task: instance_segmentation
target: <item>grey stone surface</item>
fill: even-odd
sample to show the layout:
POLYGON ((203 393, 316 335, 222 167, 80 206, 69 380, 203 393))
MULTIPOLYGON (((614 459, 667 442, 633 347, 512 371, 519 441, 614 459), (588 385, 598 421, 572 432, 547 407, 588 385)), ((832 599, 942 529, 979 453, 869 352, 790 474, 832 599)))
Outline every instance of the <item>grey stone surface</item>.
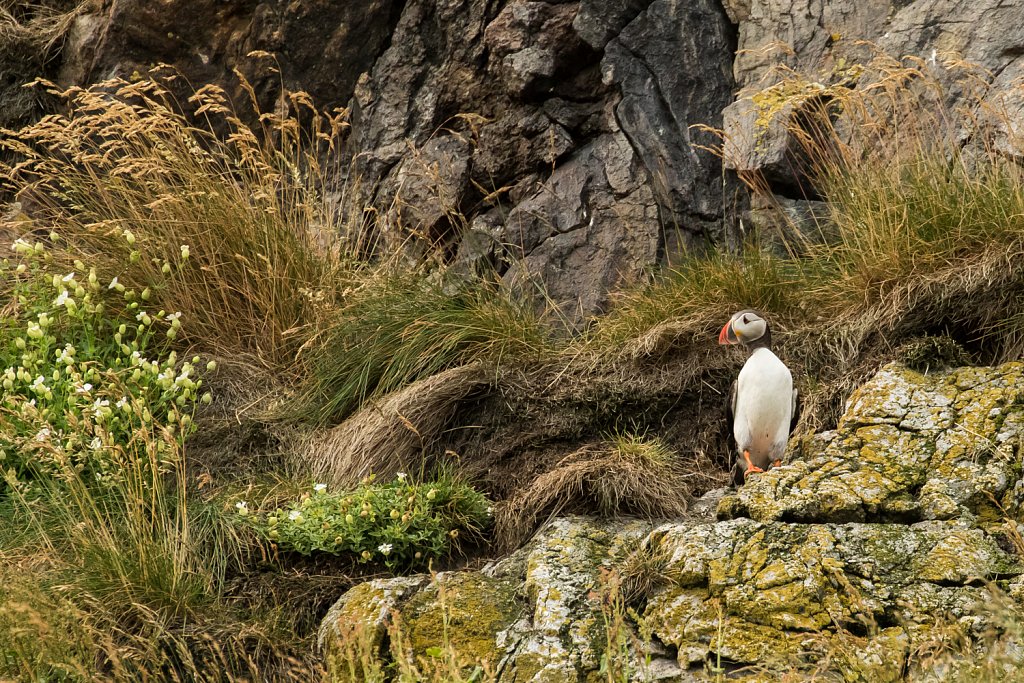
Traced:
MULTIPOLYGON (((983 141, 1002 151, 1016 150, 1006 140, 1020 135, 1013 124, 1005 125, 1005 120, 1014 121, 1020 108, 1019 81, 1024 44, 1024 4, 1019 0, 983 0, 979 2, 956 0, 825 2, 818 0, 724 0, 726 11, 738 27, 738 50, 733 69, 740 92, 724 114, 728 142, 726 165, 741 171, 763 171, 771 182, 793 186, 800 182, 789 129, 800 106, 755 105, 750 99, 776 83, 787 70, 795 70, 825 88, 849 78, 849 65, 867 62, 876 53, 902 60, 905 66, 917 67, 944 87, 942 103, 952 111, 959 107, 977 108, 976 98, 983 102, 979 116, 1001 111, 1009 117, 995 116, 996 139, 983 141), (970 89, 957 80, 968 68, 973 74, 970 89)), ((849 82, 864 88, 882 75, 870 72, 849 82)), ((789 92, 784 96, 801 103, 801 94, 789 92)))

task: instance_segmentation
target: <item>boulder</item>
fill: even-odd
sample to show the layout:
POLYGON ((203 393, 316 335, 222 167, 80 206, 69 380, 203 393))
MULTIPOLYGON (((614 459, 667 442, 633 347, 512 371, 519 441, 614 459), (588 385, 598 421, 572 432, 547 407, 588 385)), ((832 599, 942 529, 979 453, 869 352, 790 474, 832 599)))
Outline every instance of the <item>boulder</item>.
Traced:
POLYGON ((739 492, 740 509, 758 521, 786 520, 804 522, 845 521, 875 521, 972 520, 982 524, 1001 517, 1000 509, 1014 515, 1021 506, 1020 468, 1021 440, 1024 435, 1024 363, 1010 363, 992 369, 964 368, 926 374, 889 364, 850 397, 846 411, 834 432, 816 435, 800 444, 798 457, 792 462, 757 477, 739 492))

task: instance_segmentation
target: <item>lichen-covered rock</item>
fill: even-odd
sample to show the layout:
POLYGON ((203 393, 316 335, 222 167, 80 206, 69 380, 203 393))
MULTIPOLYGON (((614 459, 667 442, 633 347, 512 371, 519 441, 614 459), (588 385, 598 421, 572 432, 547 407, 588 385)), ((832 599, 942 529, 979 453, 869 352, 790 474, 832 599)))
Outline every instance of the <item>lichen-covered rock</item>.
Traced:
POLYGON ((402 624, 410 652, 421 655, 431 649, 449 646, 474 663, 494 667, 503 654, 494 635, 506 629, 519 617, 521 609, 515 595, 518 586, 509 581, 498 579, 474 572, 448 573, 437 574, 436 578, 401 606, 402 624))
POLYGON ((350 631, 354 627, 362 628, 369 642, 375 647, 384 640, 392 612, 403 598, 409 597, 428 581, 428 576, 416 576, 374 580, 355 586, 331 607, 321 624, 318 635, 318 646, 328 654, 339 640, 351 635, 350 631))
POLYGON ((1017 524, 1005 517, 1022 507, 1021 440, 1024 433, 1024 363, 1010 363, 994 368, 963 368, 926 375, 890 365, 854 393, 836 430, 801 439, 794 461, 753 478, 735 495, 712 494, 692 508, 704 512, 656 527, 637 521, 600 522, 579 518, 556 519, 526 547, 481 571, 369 583, 351 590, 331 612, 321 635, 328 645, 342 619, 365 619, 374 629, 384 629, 384 611, 396 613, 413 656, 445 643, 471 661, 487 665, 500 682, 577 683, 604 680, 615 665, 627 680, 684 683, 719 680, 766 681, 815 679, 854 682, 937 681, 955 673, 1010 670, 1024 659, 1012 634, 999 640, 999 664, 929 656, 946 648, 981 651, 987 638, 1014 620, 1024 595, 1024 563, 1013 545, 1017 524), (631 613, 615 598, 620 575, 631 585, 649 586, 631 613), (714 501, 732 519, 714 521, 714 501), (1009 596, 994 610, 993 587, 1009 596))
POLYGON ((927 627, 948 618, 969 618, 988 592, 974 583, 1022 574, 1024 567, 981 529, 972 529, 958 522, 929 522, 917 524, 800 524, 739 519, 716 523, 673 523, 657 529, 645 540, 645 552, 664 558, 662 570, 673 581, 654 594, 647 604, 644 618, 655 637, 676 649, 680 667, 704 666, 724 657, 730 662, 782 671, 794 668, 815 671, 817 655, 842 650, 834 640, 848 638, 851 633, 866 633, 857 646, 863 657, 852 658, 869 665, 857 680, 899 680, 908 648, 928 635, 927 627))
POLYGON ((964 368, 925 375, 896 365, 887 366, 850 397, 847 411, 829 440, 809 443, 801 459, 753 478, 739 493, 739 508, 758 521, 787 520, 804 522, 897 521, 991 517, 995 501, 1008 511, 1019 509, 1020 444, 1024 433, 1024 364, 1016 362, 989 369, 964 368))
MULTIPOLYGON (((389 628, 400 628, 406 656, 415 661, 435 649, 455 651, 461 660, 508 673, 501 680, 543 683, 567 683, 588 681, 587 672, 597 672, 606 643, 602 610, 602 574, 618 564, 651 528, 650 522, 604 523, 575 517, 554 520, 527 548, 478 572, 446 572, 431 576, 372 581, 352 588, 330 611, 320 630, 320 647, 331 657, 332 643, 345 638, 353 623, 366 623, 372 632, 363 640, 377 650, 389 628)), ((342 647, 332 649, 345 655, 342 647)))

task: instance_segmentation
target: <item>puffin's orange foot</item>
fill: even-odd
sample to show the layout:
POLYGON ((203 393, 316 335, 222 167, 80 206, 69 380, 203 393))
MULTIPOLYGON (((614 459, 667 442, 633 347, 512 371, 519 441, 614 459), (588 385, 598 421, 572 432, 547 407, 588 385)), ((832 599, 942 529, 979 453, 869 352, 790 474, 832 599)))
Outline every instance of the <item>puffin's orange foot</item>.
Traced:
POLYGON ((750 458, 749 450, 743 450, 743 456, 745 461, 747 465, 747 469, 745 470, 744 475, 745 476, 751 473, 762 473, 765 471, 763 469, 753 464, 750 458))

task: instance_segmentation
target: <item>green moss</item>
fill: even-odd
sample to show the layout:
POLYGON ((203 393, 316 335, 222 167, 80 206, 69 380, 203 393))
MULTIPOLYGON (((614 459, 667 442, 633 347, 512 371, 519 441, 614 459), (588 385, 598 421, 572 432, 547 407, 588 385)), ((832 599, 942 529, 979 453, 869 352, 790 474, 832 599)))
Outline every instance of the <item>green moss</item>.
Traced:
POLYGON ((450 647, 463 659, 474 664, 495 665, 503 654, 497 647, 495 635, 508 628, 520 616, 521 608, 515 599, 515 588, 510 582, 491 578, 475 572, 438 574, 437 580, 414 596, 401 610, 403 626, 409 647, 416 656, 426 656, 428 651, 434 648, 446 649, 450 647))

